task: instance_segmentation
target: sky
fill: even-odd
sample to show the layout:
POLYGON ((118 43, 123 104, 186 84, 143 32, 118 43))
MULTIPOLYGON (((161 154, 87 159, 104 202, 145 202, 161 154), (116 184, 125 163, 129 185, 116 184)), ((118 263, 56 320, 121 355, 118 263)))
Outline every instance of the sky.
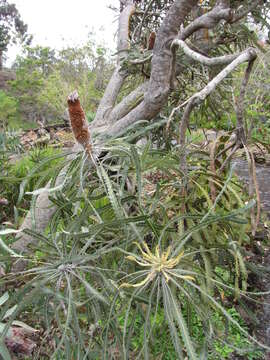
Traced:
MULTIPOLYGON (((102 45, 106 45, 113 49, 116 41, 115 36, 117 28, 117 24, 116 13, 108 9, 108 5, 118 6, 119 0, 10 0, 9 3, 15 3, 19 11, 24 22, 28 24, 28 32, 34 36, 33 45, 49 46, 58 49, 68 46, 80 45, 86 42, 89 33, 95 31, 97 41, 102 45)), ((9 67, 14 60, 16 56, 20 51, 19 46, 12 46, 7 53, 8 58, 6 64, 9 67)))

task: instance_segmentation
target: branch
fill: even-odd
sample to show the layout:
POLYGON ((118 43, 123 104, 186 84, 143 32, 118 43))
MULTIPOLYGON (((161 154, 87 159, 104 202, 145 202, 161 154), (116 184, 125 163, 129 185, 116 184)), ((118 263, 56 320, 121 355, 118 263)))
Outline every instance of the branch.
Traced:
POLYGON ((142 36, 141 35, 143 24, 147 16, 152 5, 154 1, 155 0, 150 0, 149 3, 146 8, 144 12, 140 23, 136 28, 134 32, 134 37, 136 37, 137 36, 137 32, 138 30, 138 37, 142 36))
POLYGON ((263 4, 263 0, 258 0, 256 1, 252 1, 252 3, 246 10, 245 8, 237 14, 238 13, 234 13, 232 19, 228 22, 231 24, 232 24, 239 21, 240 20, 245 17, 252 11, 257 7, 259 6, 257 5, 263 4))
POLYGON ((205 100, 205 99, 210 93, 214 91, 217 85, 222 81, 237 67, 241 64, 245 62, 254 60, 257 56, 257 51, 253 48, 248 48, 247 50, 242 53, 233 61, 225 68, 214 78, 210 81, 204 89, 197 93, 193 95, 191 99, 194 98, 196 99, 196 105, 200 103, 205 100))
POLYGON ((250 77, 252 69, 254 64, 255 58, 252 58, 249 62, 241 85, 239 97, 238 97, 236 105, 237 128, 237 134, 236 132, 238 142, 241 141, 244 145, 246 142, 246 138, 244 130, 244 101, 247 87, 250 77))
MULTIPOLYGON (((227 1, 223 0, 219 0, 221 1, 217 1, 217 5, 213 9, 207 13, 197 18, 190 24, 185 28, 181 30, 180 35, 180 40, 185 40, 195 32, 199 30, 204 28, 209 29, 214 27, 222 20, 229 21, 232 17, 232 11, 228 6, 227 1)), ((171 46, 172 57, 171 64, 170 81, 170 85, 173 90, 174 87, 175 78, 176 64, 176 46, 171 46)))
MULTIPOLYGON (((188 102, 188 103, 184 112, 183 118, 180 124, 179 135, 179 141, 181 148, 185 153, 185 136, 189 121, 190 115, 194 108, 206 99, 209 94, 213 92, 220 82, 221 82, 237 67, 241 64, 248 61, 249 63, 254 61, 257 56, 256 50, 253 48, 249 48, 241 54, 221 71, 220 73, 205 86, 205 88, 193 95, 188 102)), ((186 168, 186 164, 185 157, 184 155, 182 160, 181 167, 184 171, 186 168)))
POLYGON ((117 62, 118 64, 107 86, 104 94, 101 100, 94 121, 95 126, 100 126, 106 123, 106 118, 112 109, 115 104, 118 95, 120 91, 124 81, 127 75, 127 73, 121 69, 120 61, 127 56, 127 51, 129 48, 129 25, 130 17, 134 14, 135 10, 135 6, 132 0, 127 0, 125 4, 126 5, 121 13, 119 18, 118 39, 118 53, 117 62))
POLYGON ((129 60, 129 63, 133 65, 137 65, 144 64, 150 60, 152 59, 153 54, 150 54, 150 55, 142 59, 129 60))
POLYGON ((181 158, 181 162, 180 167, 184 174, 188 173, 187 172, 186 153, 184 146, 185 148, 185 141, 186 133, 189 121, 190 115, 194 108, 196 104, 195 103, 196 99, 195 97, 190 100, 185 109, 182 120, 180 124, 179 139, 179 144, 181 145, 181 149, 183 152, 181 158))
POLYGON ((193 7, 197 4, 197 0, 176 0, 169 10, 158 31, 153 52, 153 56, 151 65, 151 73, 148 90, 145 95, 143 102, 112 126, 105 131, 108 135, 115 135, 128 126, 140 120, 150 120, 158 114, 166 102, 171 89, 170 85, 171 63, 171 57, 170 44, 171 40, 177 37, 180 25, 183 24, 187 16, 191 11, 193 7))
POLYGON ((204 65, 208 66, 212 66, 225 65, 229 64, 234 60, 240 55, 239 53, 230 55, 228 55, 212 58, 207 57, 197 52, 196 52, 190 48, 188 46, 183 40, 175 39, 172 43, 171 47, 174 48, 180 47, 186 55, 194 60, 199 62, 204 65))
POLYGON ((190 36, 195 32, 201 29, 205 28, 210 29, 214 27, 222 20, 230 21, 232 18, 232 10, 229 8, 225 8, 226 4, 222 3, 217 4, 212 10, 205 14, 204 14, 196 19, 184 29, 182 31, 180 35, 180 40, 184 40, 190 36))
MULTIPOLYGON (((54 214, 56 210, 56 206, 51 203, 48 192, 44 192, 38 196, 34 209, 34 214, 29 210, 21 226, 20 225, 20 230, 29 229, 33 229, 33 215, 36 220, 35 231, 42 234, 45 230, 50 220, 54 214)), ((19 254, 21 253, 26 254, 29 252, 28 246, 31 244, 36 244, 39 240, 36 238, 25 233, 23 233, 16 236, 16 240, 11 246, 12 249, 19 254)), ((26 260, 19 259, 12 267, 12 272, 18 272, 24 270, 27 265, 26 260)), ((61 172, 56 181, 56 186, 60 185, 64 180, 66 171, 65 167, 61 172)), ((46 186, 46 188, 50 189, 50 181, 46 186)), ((68 158, 72 158, 70 154, 68 158)))
POLYGON ((127 0, 125 6, 123 10, 120 14, 118 26, 118 44, 117 48, 118 54, 118 63, 120 62, 121 58, 125 56, 126 54, 126 50, 128 50, 130 45, 129 44, 129 25, 130 19, 135 12, 135 5, 134 5, 132 0, 127 0))
POLYGON ((93 126, 98 127, 103 125, 107 123, 106 119, 113 108, 115 104, 118 95, 122 87, 124 81, 127 75, 125 72, 121 72, 121 67, 119 64, 114 71, 114 72, 107 86, 104 94, 100 102, 95 118, 93 122, 93 126))
POLYGON ((149 85, 149 81, 145 82, 139 86, 127 96, 117 105, 115 107, 112 111, 109 118, 109 123, 115 122, 116 121, 122 118, 126 115, 132 110, 140 103, 143 101, 144 94, 147 90, 149 85))
MULTIPOLYGON (((184 41, 175 39, 171 45, 174 53, 177 46, 181 46, 187 56, 189 56, 193 59, 203 64, 210 66, 221 65, 226 65, 229 61, 230 66, 234 66, 234 62, 236 59, 238 64, 239 59, 245 58, 248 51, 249 52, 254 53, 254 60, 257 55, 255 49, 251 48, 246 50, 240 54, 223 56, 214 58, 208 58, 192 50, 186 45, 184 41)), ((193 98, 199 95, 201 93, 197 93, 191 97, 183 103, 173 109, 169 117, 167 125, 167 131, 175 113, 179 111, 184 106, 193 100, 193 98)), ((221 80, 217 79, 218 83, 224 79, 232 70, 228 70, 228 74, 222 72, 224 71, 227 72, 226 68, 218 75, 225 76, 221 80)), ((211 85, 212 86, 216 80, 215 77, 207 86, 211 85)), ((213 91, 217 85, 216 84, 212 91, 211 88, 209 93, 213 91)), ((241 62, 248 61, 245 60, 241 62)))

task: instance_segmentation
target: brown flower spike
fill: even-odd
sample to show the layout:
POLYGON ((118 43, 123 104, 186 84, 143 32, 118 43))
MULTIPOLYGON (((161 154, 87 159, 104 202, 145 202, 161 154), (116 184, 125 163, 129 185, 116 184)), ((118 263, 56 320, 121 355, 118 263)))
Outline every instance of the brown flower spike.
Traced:
POLYGON ((88 128, 88 124, 85 117, 85 114, 82 108, 79 100, 79 96, 77 91, 73 91, 68 97, 68 100, 67 100, 70 119, 71 127, 75 138, 77 142, 83 146, 90 155, 92 149, 91 144, 91 138, 90 133, 88 128))
POLYGON ((156 34, 153 30, 150 34, 148 41, 148 45, 147 48, 148 50, 152 50, 154 47, 156 38, 156 34))

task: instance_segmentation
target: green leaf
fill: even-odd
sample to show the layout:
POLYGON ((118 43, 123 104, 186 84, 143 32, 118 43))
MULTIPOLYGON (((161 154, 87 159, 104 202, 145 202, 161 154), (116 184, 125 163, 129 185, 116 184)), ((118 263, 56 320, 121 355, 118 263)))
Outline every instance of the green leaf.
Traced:
POLYGON ((5 230, 0 230, 0 236, 5 235, 16 234, 21 232, 24 230, 9 229, 3 229, 5 230))
POLYGON ((12 314, 16 311, 17 307, 17 305, 14 305, 12 308, 8 309, 3 318, 3 320, 7 319, 8 317, 12 316, 12 314))
POLYGON ((3 358, 3 360, 12 360, 8 350, 6 346, 3 341, 0 341, 0 353, 3 358))
POLYGON ((23 322, 15 320, 12 323, 12 325, 14 325, 22 328, 28 332, 31 333, 37 332, 40 330, 35 329, 28 325, 23 322))
POLYGON ((9 299, 9 295, 8 292, 6 292, 1 296, 0 301, 0 306, 1 306, 9 299))
POLYGON ((95 289, 84 279, 77 273, 75 274, 74 272, 74 274, 81 282, 84 286, 88 293, 90 295, 106 304, 108 304, 108 302, 102 294, 95 289))
POLYGON ((131 152, 133 160, 135 164, 136 172, 137 185, 138 189, 137 188, 138 194, 138 200, 140 204, 141 202, 142 186, 141 169, 141 165, 140 158, 136 149, 135 146, 131 146, 131 152))
POLYGON ((0 248, 1 248, 5 251, 10 254, 14 257, 18 257, 22 258, 23 256, 16 253, 6 245, 4 241, 3 242, 2 238, 0 238, 0 248))
POLYGON ((118 218, 122 216, 123 216, 123 210, 120 205, 117 199, 113 190, 112 184, 110 179, 108 175, 102 165, 100 165, 98 169, 98 174, 99 174, 101 179, 104 183, 109 198, 116 217, 118 218))

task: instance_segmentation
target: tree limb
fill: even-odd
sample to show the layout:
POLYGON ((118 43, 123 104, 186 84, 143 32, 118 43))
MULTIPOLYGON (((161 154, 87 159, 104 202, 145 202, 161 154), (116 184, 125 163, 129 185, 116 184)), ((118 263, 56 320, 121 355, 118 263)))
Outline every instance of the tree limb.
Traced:
POLYGON ((230 7, 225 8, 226 4, 222 3, 218 3, 212 10, 205 14, 204 14, 196 19, 185 28, 181 31, 180 38, 182 40, 184 40, 191 36, 193 33, 203 28, 210 29, 214 27, 222 20, 230 21, 232 18, 232 11, 230 7))
POLYGON ((153 52, 153 56, 151 65, 151 73, 148 90, 145 95, 143 101, 134 109, 104 132, 110 135, 114 135, 118 133, 126 127, 140 120, 149 120, 155 117, 160 111, 166 102, 171 89, 170 85, 171 63, 172 55, 170 49, 170 42, 177 37, 180 25, 183 24, 186 17, 191 11, 198 1, 196 0, 176 0, 169 10, 158 31, 153 52))
MULTIPOLYGON (((189 121, 190 115, 194 108, 202 102, 213 92, 220 82, 224 80, 233 70, 241 64, 245 62, 250 62, 254 61, 257 56, 256 50, 253 48, 249 48, 244 52, 242 53, 234 60, 228 65, 214 78, 200 91, 193 95, 190 99, 186 107, 182 120, 180 124, 179 135, 179 142, 182 150, 185 152, 185 136, 189 121)), ((181 167, 184 171, 186 168, 185 155, 181 164, 181 167)), ((198 60, 200 57, 198 55, 198 60)))
POLYGON ((249 62, 243 79, 241 84, 240 93, 237 100, 236 107, 237 127, 238 135, 237 137, 238 141, 243 141, 244 145, 246 142, 246 138, 244 130, 244 101, 247 87, 249 79, 250 79, 251 72, 254 64, 255 58, 252 58, 249 62))
POLYGON ((122 100, 119 104, 115 106, 110 115, 109 119, 109 123, 114 122, 122 118, 126 115, 133 109, 141 102, 143 101, 144 93, 147 91, 149 84, 148 80, 138 87, 122 100))
POLYGON ((150 54, 150 55, 142 59, 129 60, 129 63, 133 65, 137 65, 144 64, 150 60, 152 59, 152 54, 150 54))
POLYGON ((104 94, 100 102, 94 121, 95 126, 101 126, 106 124, 106 118, 109 114, 115 104, 118 95, 120 91, 124 81, 127 76, 127 72, 122 70, 120 62, 127 56, 127 51, 129 48, 129 25, 130 17, 134 14, 135 10, 135 6, 132 0, 128 0, 125 2, 125 6, 119 17, 118 40, 118 47, 117 66, 107 86, 104 94))
POLYGON ((205 100, 205 99, 209 94, 215 90, 216 86, 223 80, 237 67, 241 64, 245 62, 254 60, 257 56, 257 51, 253 48, 248 48, 247 50, 242 53, 226 67, 214 78, 210 81, 204 89, 197 93, 192 96, 191 99, 194 98, 196 99, 196 105, 200 103, 205 100))
MULTIPOLYGON (((34 214, 29 210, 21 226, 20 225, 20 230, 29 229, 33 229, 33 223, 32 218, 34 217, 36 219, 34 231, 42 234, 45 230, 50 220, 54 214, 56 210, 56 206, 49 201, 49 192, 44 192, 38 196, 36 202, 34 209, 34 214)), ((25 233, 19 233, 16 237, 15 242, 11 246, 12 249, 19 254, 27 254, 29 251, 28 246, 31 244, 36 244, 39 240, 25 233)), ((23 259, 19 259, 13 264, 12 271, 17 272, 24 270, 27 264, 27 262, 23 259)), ((66 172, 66 167, 64 167, 60 173, 56 180, 56 186, 60 185, 64 180, 66 172)), ((67 157, 71 160, 78 151, 78 146, 77 144, 73 148, 74 152, 67 157)), ((50 189, 50 181, 46 186, 46 188, 50 189)))
POLYGON ((234 13, 232 18, 229 22, 232 24, 239 21, 240 20, 245 17, 259 5, 263 3, 263 0, 258 0, 256 1, 252 1, 252 3, 248 8, 241 11, 237 13, 237 12, 234 13))
POLYGON ((180 47, 187 56, 194 60, 199 62, 204 65, 208 66, 212 66, 225 65, 229 64, 234 60, 240 55, 239 53, 230 55, 228 55, 212 58, 207 57, 193 50, 182 40, 175 39, 172 43, 172 48, 176 47, 180 47))

